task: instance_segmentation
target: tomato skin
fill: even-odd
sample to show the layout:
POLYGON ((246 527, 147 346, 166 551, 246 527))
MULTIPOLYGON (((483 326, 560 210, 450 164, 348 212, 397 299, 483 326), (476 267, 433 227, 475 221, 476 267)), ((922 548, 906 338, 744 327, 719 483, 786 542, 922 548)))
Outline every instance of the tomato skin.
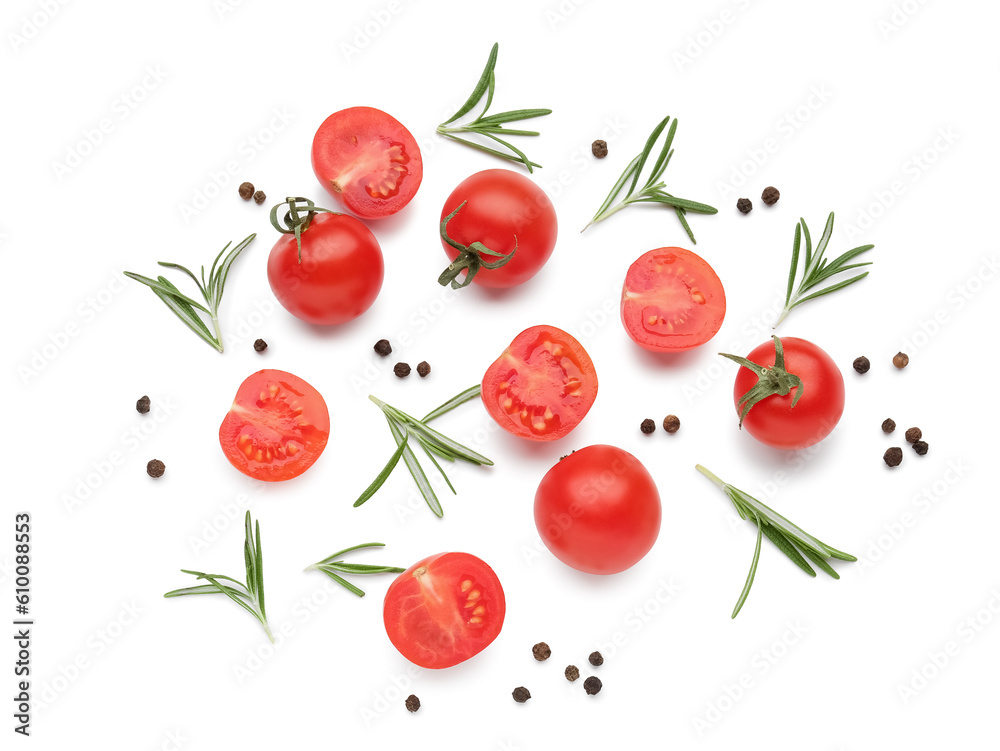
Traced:
MULTIPOLYGON (((553 204, 544 191, 528 178, 511 170, 491 169, 473 174, 458 185, 445 202, 441 215, 442 221, 465 201, 466 205, 449 221, 447 228, 448 236, 466 247, 477 241, 494 251, 508 255, 516 247, 516 252, 509 262, 497 269, 480 269, 472 283, 488 288, 508 288, 522 284, 534 276, 545 264, 553 252, 557 237, 557 220, 553 204)), ((442 247, 453 262, 460 252, 442 239, 442 247)), ((496 257, 485 257, 490 262, 496 261, 496 257)))
POLYGON ((314 173, 322 185, 339 204, 356 215, 368 219, 378 219, 394 214, 407 205, 417 192, 422 180, 422 156, 415 139, 401 123, 383 111, 369 107, 353 107, 333 113, 321 124, 314 137, 311 156, 314 173))
POLYGON ((635 456, 619 448, 608 445, 592 445, 577 451, 559 461, 546 473, 538 487, 534 502, 534 516, 537 529, 547 548, 562 562, 575 569, 588 573, 605 575, 619 573, 638 563, 652 548, 658 536, 662 515, 660 497, 652 476, 635 456))
MULTIPOLYGON (((845 388, 842 374, 833 359, 823 350, 807 340, 791 337, 781 337, 786 371, 802 379, 804 390, 795 407, 791 406, 797 387, 793 387, 787 395, 772 395, 758 402, 743 419, 743 426, 753 437, 771 447, 783 449, 802 449, 813 445, 824 439, 834 428, 843 414, 845 403, 845 388)), ((734 386, 734 400, 739 414, 739 400, 757 381, 757 376, 748 369, 741 366, 737 374, 734 386)), ((773 367, 775 360, 774 341, 768 341, 755 348, 746 358, 765 367, 773 367)))
POLYGON ((540 441, 561 439, 580 423, 592 407, 598 392, 598 381, 593 362, 583 346, 569 334, 554 326, 533 326, 518 334, 501 356, 487 370, 482 381, 481 397, 488 412, 501 427, 519 437, 540 441))
POLYGON ((306 230, 301 233, 302 249, 301 263, 295 235, 285 234, 274 244, 268 259, 267 272, 271 289, 283 307, 301 320, 317 325, 337 325, 358 317, 373 304, 381 288, 384 276, 384 261, 378 242, 368 228, 358 220, 345 214, 321 213, 315 215, 306 230))
POLYGON ((239 388, 231 408, 219 428, 220 445, 231 464, 249 477, 270 482, 284 481, 298 476, 312 466, 325 449, 330 431, 329 413, 325 401, 316 389, 299 377, 281 370, 268 369, 257 372, 245 379, 239 388))
POLYGON ((413 565, 393 581, 386 594, 383 606, 384 625, 390 641, 403 656, 420 667, 435 669, 450 667, 473 657, 492 643, 501 631, 505 616, 506 604, 503 589, 493 569, 478 557, 465 553, 448 552, 430 556, 413 565))
POLYGON ((621 318, 628 335, 640 346, 653 352, 679 352, 692 349, 710 340, 722 326, 726 311, 726 299, 722 282, 709 264, 692 251, 677 247, 665 247, 647 252, 634 262, 628 270, 622 290, 621 318))

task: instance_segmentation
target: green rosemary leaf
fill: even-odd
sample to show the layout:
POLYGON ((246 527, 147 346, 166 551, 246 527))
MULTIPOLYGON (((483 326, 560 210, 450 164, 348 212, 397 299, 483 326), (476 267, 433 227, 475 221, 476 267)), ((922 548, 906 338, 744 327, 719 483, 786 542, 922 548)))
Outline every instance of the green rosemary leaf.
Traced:
POLYGON ((800 222, 806 246, 806 256, 803 274, 807 275, 810 268, 811 268, 813 255, 813 249, 810 232, 804 218, 800 218, 800 222))
POLYGON ((616 182, 595 216, 595 221, 597 216, 602 215, 612 204, 615 198, 619 195, 625 184, 635 171, 637 167, 641 155, 637 155, 629 164, 616 182))
POLYGON ((336 582, 359 597, 365 597, 365 592, 328 568, 321 566, 316 569, 321 571, 336 582))
POLYGON ((833 578, 839 580, 840 578, 839 574, 828 564, 826 560, 815 553, 811 548, 803 547, 802 552, 822 570, 833 578))
POLYGON ((328 567, 340 572, 362 574, 389 573, 401 573, 406 570, 399 567, 372 565, 364 564, 344 563, 339 561, 335 564, 326 564, 328 567))
POLYGON ((661 192, 657 192, 640 198, 634 199, 634 203, 647 202, 652 202, 661 203, 697 213, 708 214, 713 214, 717 213, 717 209, 708 205, 686 199, 677 198, 661 192))
POLYGON ((506 128, 500 125, 492 126, 487 125, 478 127, 476 131, 484 134, 488 133, 499 134, 505 134, 509 136, 537 136, 541 134, 537 131, 522 130, 506 128))
POLYGON ((466 102, 462 106, 454 115, 443 123, 443 125, 449 124, 462 117, 474 108, 474 107, 480 100, 490 84, 490 79, 493 74, 497 59, 498 53, 498 43, 495 43, 492 49, 486 65, 480 78, 476 86, 466 102))
POLYGON ((675 118, 671 123, 668 133, 658 158, 653 167, 645 187, 648 188, 658 182, 666 168, 669 158, 672 153, 671 145, 677 128, 677 121, 675 118))
POLYGON ((402 573, 405 569, 398 567, 349 563, 338 560, 340 556, 359 549, 371 547, 384 547, 383 543, 374 542, 356 545, 337 552, 319 562, 306 567, 306 571, 319 570, 336 582, 358 596, 363 597, 365 592, 348 581, 339 574, 365 575, 388 573, 402 573))
POLYGON ((187 268, 179 264, 160 261, 158 265, 166 268, 170 268, 178 270, 190 277, 205 297, 207 292, 207 291, 199 278, 187 268))
POLYGON ((370 400, 377 404, 381 409, 411 431, 416 434, 421 443, 425 442, 442 448, 444 456, 448 452, 470 463, 490 466, 494 465, 490 459, 446 436, 398 409, 379 400, 373 396, 369 396, 370 400))
POLYGON ((221 300, 230 269, 233 263, 236 259, 256 237, 255 233, 250 235, 238 244, 229 254, 225 259, 219 268, 217 276, 214 272, 210 275, 211 293, 211 299, 214 304, 215 310, 212 312, 217 312, 218 304, 221 300))
POLYGON ((481 385, 478 384, 467 389, 430 412, 422 418, 421 422, 427 423, 448 412, 468 401, 480 397, 481 393, 481 385))
POLYGON ((808 301, 841 289, 867 276, 869 272, 865 272, 850 279, 831 285, 820 290, 805 297, 797 299, 791 306, 792 309, 808 301))
POLYGON ((797 223, 794 236, 792 257, 790 270, 788 278, 785 304, 787 306, 791 298, 793 290, 795 277, 796 277, 801 240, 801 224, 797 223))
MULTIPOLYGON (((259 520, 255 524, 256 537, 255 544, 255 560, 256 582, 255 591, 262 619, 266 622, 266 613, 264 595, 263 562, 259 520)), ((248 510, 247 515, 247 525, 249 529, 250 515, 248 510)))
POLYGON ((508 142, 500 138, 491 132, 477 131, 481 133, 484 137, 489 138, 497 142, 511 150, 518 158, 517 160, 524 164, 530 173, 533 173, 532 163, 523 152, 508 142))
POLYGON ((425 453, 443 478, 454 496, 458 494, 457 493, 447 474, 443 469, 428 446, 424 441, 419 441, 425 453))
MULTIPOLYGON (((397 448, 385 466, 369 486, 365 490, 353 504, 354 508, 360 506, 373 496, 382 486, 388 477, 395 468, 408 445, 409 433, 404 430, 402 434, 402 439, 398 444, 397 448)), ((339 555, 350 550, 349 549, 334 555, 339 555)))
MULTIPOLYGON (((220 594, 220 589, 218 585, 203 585, 192 587, 173 590, 164 594, 164 598, 169 598, 189 595, 212 594, 220 594)), ((247 597, 243 593, 233 590, 238 596, 247 597)))
POLYGON ((535 118, 548 115, 552 113, 552 109, 539 109, 525 109, 503 112, 492 115, 479 118, 476 123, 497 125, 515 121, 535 118))
POLYGON ((686 219, 686 214, 685 209, 675 206, 674 209, 677 216, 692 243, 697 245, 697 243, 689 224, 686 219))
POLYGON ((152 292, 176 314, 181 321, 216 350, 221 351, 221 345, 208 330, 203 321, 193 311, 191 306, 174 296, 154 288, 152 292))
POLYGON ((639 157, 639 161, 629 188, 628 193, 632 194, 637 186, 640 174, 649 156, 656 141, 670 119, 668 115, 656 126, 649 136, 639 157))
POLYGON ((804 559, 788 538, 784 536, 781 532, 770 525, 765 523, 763 529, 764 533, 775 546, 806 573, 813 577, 817 576, 815 572, 804 559))
MULTIPOLYGON (((411 448, 407 445, 403 451, 403 460, 431 511, 438 517, 443 517, 443 510, 431 485, 411 448)), ((402 429, 396 422, 386 415, 392 434, 398 445, 402 439, 401 437, 402 429)))
MULTIPOLYGON (((523 163, 521 158, 512 154, 507 154, 503 152, 472 141, 467 139, 461 138, 449 133, 439 133, 441 136, 493 155, 509 161, 523 163)), ((529 166, 541 168, 541 165, 531 161, 529 166)))
POLYGON ((735 619, 746 600, 752 586, 759 561, 762 539, 762 533, 763 525, 754 510, 754 520, 757 526, 757 535, 755 549, 751 567, 742 591, 732 613, 731 618, 735 619))
POLYGON ((191 307, 206 313, 210 313, 208 308, 180 292, 176 287, 172 285, 168 286, 157 280, 132 272, 124 272, 126 276, 139 282, 149 287, 155 291, 159 291, 172 297, 174 297, 186 303, 191 307))
POLYGON ((339 551, 313 565, 317 566, 337 561, 342 556, 353 551, 371 547, 384 547, 385 543, 374 542, 370 543, 365 543, 353 546, 339 551))
POLYGON ((860 268, 865 266, 872 265, 872 262, 859 262, 861 263, 849 264, 843 266, 835 267, 831 264, 830 266, 826 266, 818 275, 814 277, 813 283, 809 287, 810 289, 815 286, 824 281, 828 278, 842 272, 856 268, 860 268))

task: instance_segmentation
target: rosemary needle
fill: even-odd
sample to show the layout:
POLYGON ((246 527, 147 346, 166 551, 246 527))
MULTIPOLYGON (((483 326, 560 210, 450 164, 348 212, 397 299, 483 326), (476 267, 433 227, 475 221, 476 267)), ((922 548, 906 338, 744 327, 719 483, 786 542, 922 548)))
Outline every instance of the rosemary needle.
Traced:
POLYGON ((345 554, 360 549, 371 547, 384 547, 384 543, 374 542, 356 545, 339 551, 318 562, 307 567, 304 571, 317 570, 321 571, 333 580, 359 597, 363 597, 365 592, 343 578, 340 574, 350 574, 355 575, 385 573, 402 573, 405 569, 397 567, 347 563, 339 559, 345 554))

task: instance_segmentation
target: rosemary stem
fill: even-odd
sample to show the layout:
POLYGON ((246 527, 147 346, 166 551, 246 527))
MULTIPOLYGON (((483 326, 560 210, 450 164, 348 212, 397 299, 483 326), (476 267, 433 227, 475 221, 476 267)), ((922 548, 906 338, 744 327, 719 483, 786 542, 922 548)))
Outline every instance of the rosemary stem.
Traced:
POLYGON ((714 482, 718 486, 721 488, 725 487, 726 483, 713 473, 703 466, 698 463, 695 468, 704 475, 714 482))
POLYGON ((224 351, 224 347, 222 334, 219 322, 217 309, 213 309, 211 316, 212 323, 215 334, 215 341, 213 345, 220 353, 224 351))
POLYGON ((628 199, 624 199, 616 205, 597 215, 580 231, 583 232, 592 225, 605 219, 629 205, 631 203, 628 199))

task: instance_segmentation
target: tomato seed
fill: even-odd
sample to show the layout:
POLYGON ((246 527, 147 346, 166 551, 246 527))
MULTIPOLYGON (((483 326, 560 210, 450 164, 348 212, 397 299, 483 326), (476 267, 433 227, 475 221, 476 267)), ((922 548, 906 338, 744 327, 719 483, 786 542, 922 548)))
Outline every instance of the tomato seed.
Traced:
POLYGON ((883 458, 886 464, 890 467, 896 467, 901 463, 903 455, 901 447, 891 447, 885 451, 883 458))
POLYGON ((157 459, 148 461, 146 469, 147 473, 150 477, 157 478, 161 477, 165 471, 165 466, 163 462, 157 459))
POLYGON ((595 157, 601 159, 607 156, 608 152, 607 142, 599 138, 592 143, 592 152, 595 157))
POLYGON ((928 448, 928 443, 922 440, 918 440, 913 443, 913 449, 917 454, 922 456, 927 454, 928 448))
POLYGON ((512 691, 512 695, 515 701, 519 703, 523 703, 530 699, 531 695, 527 688, 521 686, 516 688, 512 691))
POLYGON ((400 362, 394 366, 393 371, 396 376, 400 378, 405 378, 410 374, 411 370, 410 366, 406 363, 400 362))
POLYGON ((766 205, 771 206, 779 200, 780 196, 780 193, 774 186, 766 187, 762 193, 761 199, 766 205))
POLYGON ((579 679, 580 675, 579 670, 575 665, 570 665, 565 669, 564 674, 567 680, 571 682, 574 682, 579 679))
POLYGON ((137 412, 141 414, 147 414, 150 410, 150 399, 147 395, 143 395, 136 403, 136 408, 137 412))
POLYGON ((239 187, 238 192, 240 197, 245 200, 249 200, 253 195, 255 190, 254 185, 250 182, 243 182, 239 187))
POLYGON ((585 681, 583 685, 585 690, 588 695, 595 695, 601 691, 603 687, 602 681, 595 676, 590 676, 585 681))
POLYGON ((675 415, 672 414, 665 417, 663 421, 663 427, 666 432, 670 434, 674 434, 679 430, 680 424, 679 418, 675 415))
POLYGON ((870 362, 868 358, 864 356, 860 356, 854 360, 853 367, 856 372, 860 374, 864 374, 868 372, 870 368, 870 362))
POLYGON ((888 434, 893 432, 895 430, 896 426, 895 422, 890 418, 888 418, 882 422, 881 427, 883 431, 888 434))
POLYGON ((640 429, 642 433, 647 435, 652 434, 655 430, 655 424, 653 420, 648 418, 641 421, 640 429))
POLYGON ((909 443, 914 443, 922 438, 922 430, 918 427, 912 427, 907 429, 905 433, 905 440, 909 443))
POLYGON ((908 355, 902 352, 898 352, 893 358, 892 361, 894 366, 899 369, 903 369, 908 365, 909 359, 908 355))
POLYGON ((416 368, 418 375, 422 378, 426 377, 431 371, 431 366, 425 361, 423 361, 418 364, 416 368))
POLYGON ((595 666, 599 666, 603 665, 604 661, 603 655, 599 651, 595 651, 589 655, 588 659, 591 665, 595 666))
POLYGON ((261 338, 255 340, 253 347, 255 351, 260 353, 266 350, 268 345, 267 345, 266 341, 261 338))
POLYGON ((544 642, 539 642, 532 647, 532 653, 536 661, 546 661, 551 655, 551 650, 548 644, 544 642))
POLYGON ((752 209, 752 205, 751 201, 747 198, 740 198, 737 202, 737 209, 743 214, 748 214, 752 209))
POLYGON ((388 356, 392 351, 389 341, 385 339, 380 339, 374 346, 374 351, 379 355, 383 357, 388 356))
POLYGON ((415 695, 411 694, 406 698, 405 702, 405 706, 408 711, 412 713, 420 709, 421 704, 419 698, 415 695))

